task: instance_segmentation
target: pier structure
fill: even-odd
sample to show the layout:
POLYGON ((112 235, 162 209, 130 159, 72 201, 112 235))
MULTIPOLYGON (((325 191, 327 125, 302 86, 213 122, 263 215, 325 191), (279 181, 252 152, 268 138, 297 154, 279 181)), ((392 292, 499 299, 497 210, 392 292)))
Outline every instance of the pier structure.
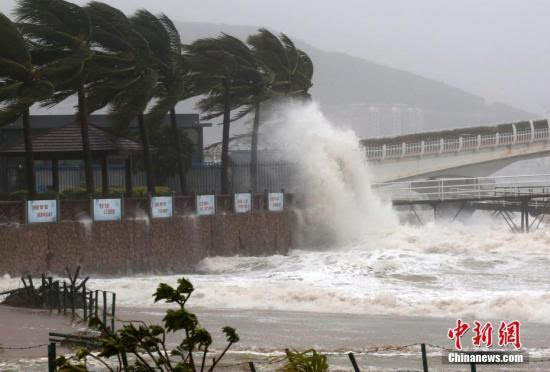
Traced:
POLYGON ((538 175, 509 176, 468 178, 445 178, 430 180, 420 180, 397 182, 378 183, 373 185, 375 192, 383 199, 391 202, 393 206, 409 207, 410 211, 421 224, 424 224, 415 207, 424 205, 433 208, 434 221, 438 218, 439 211, 444 208, 457 208, 453 221, 465 210, 487 210, 503 218, 513 232, 528 232, 539 227, 546 215, 550 214, 550 174, 538 175), (514 213, 520 213, 520 222, 516 223, 513 217, 514 213))

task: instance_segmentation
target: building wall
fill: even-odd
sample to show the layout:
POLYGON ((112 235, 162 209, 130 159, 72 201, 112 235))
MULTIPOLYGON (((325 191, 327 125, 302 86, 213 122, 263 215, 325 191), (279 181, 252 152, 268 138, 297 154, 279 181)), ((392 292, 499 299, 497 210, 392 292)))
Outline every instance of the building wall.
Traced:
POLYGON ((83 274, 126 275, 138 273, 179 273, 192 270, 193 266, 205 257, 242 255, 247 256, 260 256, 287 253, 292 246, 296 217, 293 211, 282 212, 257 212, 242 214, 229 214, 209 216, 185 216, 167 220, 128 220, 113 222, 95 222, 91 224, 74 222, 28 225, 0 225, 0 276, 6 273, 14 276, 47 273, 64 274, 66 266, 73 269, 80 264, 83 274))

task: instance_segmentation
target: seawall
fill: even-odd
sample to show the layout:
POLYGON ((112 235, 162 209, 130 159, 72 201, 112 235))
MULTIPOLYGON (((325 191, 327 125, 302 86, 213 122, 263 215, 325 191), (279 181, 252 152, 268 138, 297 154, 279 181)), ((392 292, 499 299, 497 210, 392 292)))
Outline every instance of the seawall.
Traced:
POLYGON ((227 213, 208 216, 180 216, 169 219, 155 219, 151 220, 137 219, 107 222, 82 223, 73 221, 28 225, 0 225, 0 275, 7 273, 13 276, 44 273, 65 274, 65 266, 73 269, 79 264, 84 274, 113 275, 125 275, 141 273, 176 273, 191 269, 203 258, 214 256, 261 256, 287 253, 292 247, 296 216, 290 209, 283 212, 271 212, 259 211, 242 214, 227 213))

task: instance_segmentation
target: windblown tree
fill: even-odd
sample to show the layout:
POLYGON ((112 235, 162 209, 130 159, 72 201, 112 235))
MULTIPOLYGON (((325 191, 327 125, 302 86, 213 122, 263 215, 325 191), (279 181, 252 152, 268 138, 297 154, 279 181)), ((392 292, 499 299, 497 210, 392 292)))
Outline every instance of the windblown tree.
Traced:
POLYGON ((90 100, 91 110, 110 105, 109 115, 117 132, 128 131, 130 123, 137 117, 144 155, 144 160, 147 182, 147 189, 150 194, 155 192, 153 179, 152 162, 149 134, 144 117, 144 113, 150 100, 153 96, 158 77, 152 51, 148 42, 137 30, 138 21, 136 16, 129 19, 119 10, 101 2, 91 2, 86 7, 92 20, 93 30, 93 42, 105 53, 109 56, 111 63, 110 71, 105 73, 90 84, 90 100))
POLYGON ((260 86, 253 99, 255 112, 251 137, 251 159, 250 163, 251 187, 255 192, 257 188, 257 176, 258 142, 260 122, 260 113, 261 103, 272 98, 276 100, 280 97, 303 98, 309 99, 309 90, 312 85, 313 65, 307 54, 296 47, 290 38, 283 33, 279 38, 266 29, 260 29, 258 33, 249 37, 247 42, 252 48, 255 57, 264 77, 270 77, 264 80, 269 84, 260 86))
POLYGON ((181 193, 185 194, 186 181, 185 176, 187 168, 185 158, 184 143, 180 132, 177 126, 175 107, 177 103, 193 95, 187 75, 189 68, 182 54, 182 46, 179 32, 171 20, 165 15, 156 16, 144 10, 139 10, 132 19, 134 27, 147 41, 152 51, 154 66, 159 75, 158 82, 155 91, 156 102, 146 116, 146 122, 149 127, 157 129, 157 131, 164 132, 163 128, 159 128, 164 122, 165 116, 169 113, 174 147, 177 159, 177 171, 179 179, 181 193))
POLYGON ((31 56, 27 43, 13 22, 4 14, 0 12, 0 126, 10 123, 22 117, 25 151, 25 165, 27 190, 31 198, 35 196, 36 186, 34 168, 34 160, 31 136, 31 128, 29 110, 32 105, 48 98, 53 94, 54 85, 43 77, 43 71, 34 65, 31 56))
POLYGON ((186 55, 191 67, 191 77, 194 83, 194 93, 202 93, 207 92, 207 96, 199 101, 198 106, 201 111, 207 114, 203 116, 206 120, 223 116, 222 153, 221 152, 222 170, 221 185, 222 193, 230 192, 229 177, 229 147, 231 115, 231 111, 243 106, 243 97, 250 95, 250 86, 262 79, 256 60, 247 45, 235 37, 225 34, 215 38, 199 39, 190 45, 186 46, 186 55))
POLYGON ((91 63, 94 55, 92 48, 92 29, 89 15, 85 9, 75 4, 62 0, 19 0, 15 12, 18 18, 18 25, 23 33, 33 46, 33 59, 36 64, 47 67, 47 77, 55 86, 55 93, 43 105, 50 106, 60 103, 70 96, 77 94, 78 100, 78 108, 77 115, 80 126, 85 169, 86 187, 88 193, 94 193, 94 183, 92 165, 92 154, 90 146, 88 130, 88 114, 86 90, 86 84, 91 79, 93 74, 99 73, 98 68, 91 63))

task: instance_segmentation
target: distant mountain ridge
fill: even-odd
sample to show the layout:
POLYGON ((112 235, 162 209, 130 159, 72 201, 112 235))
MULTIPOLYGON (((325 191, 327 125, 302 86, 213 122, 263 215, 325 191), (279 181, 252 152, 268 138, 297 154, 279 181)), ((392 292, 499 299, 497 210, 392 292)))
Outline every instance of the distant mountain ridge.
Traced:
MULTIPOLYGON (((389 67, 343 53, 323 51, 289 35, 296 42, 297 46, 307 52, 312 59, 315 67, 314 84, 311 93, 329 119, 336 124, 353 128, 359 138, 374 138, 473 126, 477 127, 540 118, 536 115, 501 103, 487 104, 483 98, 452 86, 405 71, 389 67)), ((199 38, 216 36, 223 32, 233 35, 243 40, 257 31, 258 27, 194 22, 175 22, 180 32, 184 43, 189 43, 199 38)), ((32 113, 47 114, 65 114, 74 113, 75 101, 72 97, 64 102, 50 109, 35 109, 32 113)), ((221 137, 221 128, 216 125, 205 130, 205 145, 219 141, 221 137)), ((179 113, 197 112, 194 106, 196 98, 178 104, 177 109, 179 113)), ((242 122, 232 125, 231 135, 241 134, 249 129, 242 122)), ((105 109, 97 113, 106 113, 105 109)), ((220 121, 213 120, 214 125, 220 121)))
MULTIPOLYGON (((325 114, 334 122, 352 127, 361 138, 403 134, 460 127, 486 125, 537 118, 537 115, 500 103, 488 105, 483 98, 444 83, 342 53, 323 51, 302 41, 294 39, 298 47, 307 52, 313 60, 315 70, 312 94, 315 100, 319 102, 325 114)), ((224 32, 245 40, 247 36, 257 31, 257 27, 195 22, 176 22, 185 43, 199 38, 216 36, 224 32)))

